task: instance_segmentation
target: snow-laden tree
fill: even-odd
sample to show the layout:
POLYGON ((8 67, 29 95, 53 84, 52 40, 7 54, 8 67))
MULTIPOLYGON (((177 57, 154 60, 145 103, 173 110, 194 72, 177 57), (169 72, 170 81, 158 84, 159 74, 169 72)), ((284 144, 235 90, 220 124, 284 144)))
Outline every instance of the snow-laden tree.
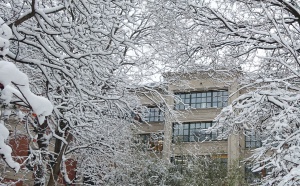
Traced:
POLYGON ((242 131, 247 135, 246 131, 255 131, 256 134, 262 142, 262 147, 255 149, 253 155, 248 159, 254 161, 254 165, 253 171, 259 171, 263 169, 270 171, 264 180, 264 185, 298 185, 299 183, 299 132, 299 93, 280 88, 280 84, 272 83, 272 85, 267 86, 258 90, 244 94, 237 99, 229 106, 223 109, 222 113, 218 117, 219 125, 227 127, 229 130, 224 133, 225 136, 238 131, 242 131))
MULTIPOLYGON (((46 117, 52 113, 53 107, 50 101, 43 97, 35 95, 30 91, 28 78, 27 75, 20 71, 13 63, 6 61, 0 61, 0 73, 1 95, 0 97, 1 101, 1 106, 6 109, 1 109, 0 132, 0 153, 3 159, 7 164, 11 168, 16 172, 18 172, 20 168, 20 164, 14 161, 11 155, 12 151, 11 147, 6 144, 9 135, 9 131, 5 125, 5 120, 9 113, 11 109, 11 103, 14 97, 15 97, 14 101, 18 102, 18 106, 19 105, 27 106, 29 111, 34 113, 37 117, 36 121, 38 125, 44 123, 46 117)), ((12 31, 4 21, 0 17, 0 33, 1 33, 0 37, 1 49, 0 53, 3 57, 8 53, 9 41, 12 35, 12 31)))
MULTIPOLYGON (((116 162, 121 155, 125 157, 129 156, 130 150, 130 129, 132 122, 131 114, 139 104, 135 96, 137 84, 142 83, 132 81, 140 78, 129 78, 137 68, 141 71, 148 68, 148 64, 137 58, 143 52, 139 47, 148 31, 148 14, 142 14, 142 3, 138 1, 123 0, 119 1, 94 0, 50 1, 30 0, 5 0, 0 2, 0 16, 12 30, 11 43, 8 54, 3 58, 12 62, 28 75, 32 92, 46 97, 52 102, 54 109, 52 116, 37 125, 37 119, 28 112, 24 119, 26 135, 31 139, 29 158, 24 163, 28 169, 26 171, 34 173, 35 185, 54 185, 61 173, 65 182, 74 183, 86 176, 91 177, 99 184, 113 177, 116 162), (73 160, 77 165, 77 179, 72 180, 68 178, 66 162, 73 160)), ((18 104, 16 98, 10 101, 14 104, 18 104)), ((3 49, 7 50, 6 45, 1 43, 3 49)))
MULTIPOLYGON (((161 1, 149 2, 148 6, 155 16, 156 24, 154 24, 157 31, 153 34, 157 45, 157 59, 170 59, 171 63, 178 66, 178 71, 189 72, 199 66, 207 65, 212 69, 218 69, 218 73, 230 73, 227 69, 243 70, 239 78, 242 93, 247 93, 234 101, 232 105, 225 109, 219 117, 219 126, 228 128, 227 134, 251 129, 262 135, 262 148, 257 149, 251 159, 256 165, 256 170, 267 168, 270 172, 263 181, 263 185, 299 185, 299 145, 299 111, 298 107, 299 97, 299 86, 300 22, 300 6, 299 1, 291 0, 226 0, 220 1, 206 0, 176 1, 161 1)), ((215 77, 213 72, 211 77, 215 77)))

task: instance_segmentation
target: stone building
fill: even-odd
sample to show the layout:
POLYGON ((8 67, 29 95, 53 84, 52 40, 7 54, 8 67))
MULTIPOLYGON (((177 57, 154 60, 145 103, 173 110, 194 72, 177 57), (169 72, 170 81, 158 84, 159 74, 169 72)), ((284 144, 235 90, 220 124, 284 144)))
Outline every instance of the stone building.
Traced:
MULTIPOLYGON (((227 163, 228 167, 233 166, 242 159, 250 155, 252 149, 261 145, 261 143, 251 131, 247 136, 240 134, 232 134, 226 139, 219 139, 218 136, 223 131, 219 130, 214 130, 209 133, 205 131, 214 124, 213 120, 219 114, 223 107, 229 104, 241 94, 238 85, 238 73, 234 76, 226 74, 211 74, 214 72, 204 71, 195 73, 190 73, 186 74, 178 73, 172 73, 164 74, 164 78, 172 82, 165 87, 169 95, 175 95, 171 96, 164 95, 163 97, 157 96, 160 94, 146 93, 140 96, 141 103, 148 108, 145 115, 144 124, 140 124, 140 137, 149 144, 151 150, 155 150, 159 152, 161 157, 169 161, 184 161, 182 156, 190 154, 198 156, 215 155, 223 161, 227 163)), ((250 170, 245 167, 247 173, 250 170)))

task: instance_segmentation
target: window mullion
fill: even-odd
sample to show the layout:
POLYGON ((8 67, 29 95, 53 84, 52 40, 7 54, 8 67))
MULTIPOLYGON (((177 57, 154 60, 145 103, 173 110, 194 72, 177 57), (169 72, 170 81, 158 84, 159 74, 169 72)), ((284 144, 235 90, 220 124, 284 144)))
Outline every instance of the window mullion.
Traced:
POLYGON ((209 92, 211 93, 211 101, 210 106, 212 109, 213 105, 213 91, 209 92))
POLYGON ((191 108, 191 103, 192 97, 192 93, 190 93, 189 96, 189 108, 191 108))
POLYGON ((159 108, 158 113, 158 119, 159 123, 160 121, 161 117, 160 119, 161 115, 161 110, 159 108))
MULTIPOLYGON (((211 131, 210 134, 210 139, 213 140, 213 131, 211 131)), ((212 120, 210 123, 210 127, 212 127, 212 120)))
POLYGON ((189 126, 188 131, 188 142, 190 142, 190 123, 188 123, 188 128, 189 126))

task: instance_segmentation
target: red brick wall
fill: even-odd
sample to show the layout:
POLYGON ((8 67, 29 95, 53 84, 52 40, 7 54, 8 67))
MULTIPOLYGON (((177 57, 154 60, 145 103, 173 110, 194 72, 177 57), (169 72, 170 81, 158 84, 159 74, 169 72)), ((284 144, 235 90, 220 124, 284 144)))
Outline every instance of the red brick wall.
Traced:
POLYGON ((16 182, 18 181, 16 180, 5 178, 0 182, 2 183, 6 183, 10 184, 8 183, 18 182, 14 185, 17 186, 22 186, 23 184, 23 182, 21 181, 16 182))
MULTIPOLYGON (((77 161, 76 161, 72 159, 68 159, 67 161, 66 159, 65 165, 66 163, 66 168, 68 176, 71 181, 75 179, 76 175, 76 171, 77 161)), ((61 184, 66 184, 64 180, 63 179, 62 175, 60 173, 58 182, 61 184)))
POLYGON ((9 142, 10 147, 11 145, 12 151, 12 156, 18 156, 22 157, 19 159, 15 158, 13 159, 19 163, 23 163, 23 161, 27 158, 29 150, 29 140, 27 136, 23 135, 18 135, 16 136, 11 136, 9 142))

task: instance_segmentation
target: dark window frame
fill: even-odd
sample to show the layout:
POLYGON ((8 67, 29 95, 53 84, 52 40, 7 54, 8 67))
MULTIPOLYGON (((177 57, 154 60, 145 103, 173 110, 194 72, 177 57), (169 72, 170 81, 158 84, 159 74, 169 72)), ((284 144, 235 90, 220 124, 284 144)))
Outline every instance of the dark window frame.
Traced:
POLYGON ((164 115, 164 111, 162 111, 162 109, 158 107, 152 106, 147 106, 147 112, 145 114, 144 121, 147 122, 161 122, 165 121, 164 115))
POLYGON ((206 132, 206 129, 213 126, 214 122, 210 121, 201 121, 199 122, 185 122, 181 124, 177 123, 173 123, 173 143, 176 142, 193 142, 212 141, 220 141, 220 139, 218 139, 218 135, 223 131, 219 129, 212 132, 206 132))
POLYGON ((245 148, 258 148, 262 146, 262 142, 260 138, 259 134, 257 134, 257 132, 249 130, 246 130, 245 133, 245 148))
POLYGON ((164 122, 165 120, 164 115, 164 111, 161 107, 148 105, 149 106, 144 106, 141 108, 135 109, 135 111, 131 112, 131 115, 132 119, 141 123, 158 122, 164 122))
POLYGON ((184 110, 187 108, 197 108, 195 109, 204 108, 222 108, 228 105, 228 90, 211 90, 209 91, 186 92, 182 92, 175 93, 175 95, 180 101, 174 103, 174 109, 179 110, 184 110))

